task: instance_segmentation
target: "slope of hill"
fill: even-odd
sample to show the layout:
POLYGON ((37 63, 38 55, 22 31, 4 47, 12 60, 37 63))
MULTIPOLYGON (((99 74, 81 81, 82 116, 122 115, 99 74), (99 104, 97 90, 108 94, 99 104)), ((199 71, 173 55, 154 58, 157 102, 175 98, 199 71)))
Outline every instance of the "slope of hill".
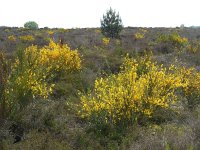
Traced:
MULTIPOLYGON (((32 30, 21 28, 0 27, 0 47, 1 53, 5 51, 5 60, 0 54, 0 81, 1 85, 0 92, 0 149, 5 150, 9 149, 36 150, 95 149, 108 149, 112 150, 123 149, 141 150, 146 149, 150 150, 171 149, 184 149, 197 150, 200 146, 200 110, 199 106, 200 102, 199 72, 200 68, 200 28, 140 28, 128 27, 123 30, 120 35, 120 39, 109 39, 103 36, 99 28, 79 29, 45 29, 32 30), (137 76, 133 92, 138 86, 138 93, 142 91, 143 86, 147 86, 150 89, 143 95, 148 94, 146 99, 150 99, 151 91, 158 100, 158 94, 162 100, 166 98, 166 108, 169 101, 176 97, 177 101, 165 109, 156 103, 144 103, 139 107, 139 103, 135 107, 142 108, 133 113, 141 112, 138 116, 133 115, 132 118, 126 118, 129 114, 124 113, 129 108, 127 103, 121 111, 126 115, 123 121, 118 120, 118 124, 113 122, 112 117, 105 121, 103 117, 111 107, 106 107, 105 111, 91 117, 89 121, 88 118, 80 117, 80 111, 88 105, 90 109, 95 108, 93 111, 98 110, 97 104, 103 108, 106 104, 102 103, 108 101, 105 97, 113 94, 108 92, 110 88, 116 92, 123 87, 125 91, 132 80, 125 81, 122 77, 129 76, 126 69, 123 65, 125 60, 131 64, 131 62, 127 57, 131 58, 139 64, 136 72, 137 76), (13 67, 4 68, 15 62, 21 62, 22 66, 26 66, 30 67, 28 73, 32 68, 36 73, 45 73, 45 67, 52 69, 50 73, 43 77, 46 80, 44 85, 53 84, 53 91, 47 99, 38 95, 34 96, 29 102, 29 98, 22 99, 18 102, 17 98, 11 94, 11 101, 5 102, 10 108, 14 102, 13 110, 9 109, 7 117, 3 117, 4 95, 4 88, 10 84, 2 77, 13 78, 13 87, 15 79, 22 74, 27 71, 22 72, 14 70, 16 76, 12 76, 13 67), (42 61, 42 65, 38 65, 38 60, 36 56, 34 60, 27 58, 29 66, 21 60, 16 61, 16 58, 26 58, 24 54, 29 50, 33 50, 30 56, 37 54, 39 58, 46 58, 46 60, 51 66, 42 61), (75 60, 79 60, 76 55, 68 51, 70 46, 72 52, 77 52, 80 56, 81 67, 77 70, 63 72, 60 70, 63 66, 67 68, 71 61, 74 67, 80 64, 73 64, 75 60), (157 87, 157 92, 153 92, 150 87, 154 87, 149 80, 149 87, 147 85, 146 78, 154 79, 155 76, 155 90, 157 87), (82 106, 84 97, 94 99, 98 97, 97 103, 86 103, 82 106), (149 117, 145 116, 146 110, 140 111, 143 107, 148 109, 156 107, 153 111, 153 115, 149 117), (56 60, 63 57, 59 54, 59 50, 63 52, 69 59, 56 64, 56 60), (150 57, 153 65, 148 61, 147 65, 142 63, 145 57, 150 57), (38 48, 27 49, 26 47, 37 44, 38 48), (150 69, 158 67, 158 70, 151 72, 150 69), (162 93, 159 92, 166 88, 170 88, 162 93), (104 88, 108 89, 105 93, 102 92, 104 88), (187 68, 195 68, 193 72, 187 68), (47 46, 51 40, 52 45, 47 46), (160 65, 167 68, 159 68, 160 65), (9 110, 15 112, 9 114, 9 110), (178 88, 174 89, 175 83, 178 88), (7 59, 9 63, 3 62, 7 59), (27 104, 23 106, 20 102, 27 104), (69 45, 66 49, 65 44, 69 45), (174 92, 172 96, 170 92, 174 92), (146 85, 142 82, 145 81, 146 85)), ((128 101, 129 97, 124 94, 121 98, 119 93, 119 100, 124 97, 128 101)), ((5 93, 9 95, 10 90, 5 88, 5 93)), ((113 106, 116 101, 109 99, 113 106)), ((112 112, 119 111, 117 106, 112 112)), ((20 98, 24 95, 16 92, 20 98)), ((34 86, 30 85, 31 87, 27 93, 31 91, 34 86)), ((21 63, 15 63, 14 68, 21 63)), ((29 87, 28 83, 24 90, 29 87)), ((20 82, 24 84, 29 81, 20 82)), ((134 63, 129 67, 134 67, 134 63)), ((16 90, 21 88, 15 87, 16 90)))

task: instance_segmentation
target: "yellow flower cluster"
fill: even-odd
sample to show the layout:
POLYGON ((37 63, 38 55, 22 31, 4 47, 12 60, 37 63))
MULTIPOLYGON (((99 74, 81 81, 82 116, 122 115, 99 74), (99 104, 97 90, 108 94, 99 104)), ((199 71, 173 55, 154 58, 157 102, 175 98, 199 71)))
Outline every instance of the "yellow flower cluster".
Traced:
POLYGON ((100 32, 101 34, 101 30, 99 29, 95 29, 95 33, 99 34, 100 32))
MULTIPOLYGON (((45 98, 47 98, 50 93, 52 92, 53 84, 49 85, 46 82, 46 77, 45 72, 41 72, 30 69, 25 69, 24 71, 15 78, 15 80, 11 79, 8 80, 9 89, 7 89, 7 93, 12 95, 11 99, 16 98, 16 100, 20 99, 20 97, 26 97, 33 98, 37 96, 45 98)), ((27 100, 28 102, 28 99, 27 100)))
POLYGON ((50 35, 53 35, 54 33, 55 32, 50 30, 46 32, 50 35))
POLYGON ((136 32, 134 35, 135 39, 143 39, 144 38, 144 34, 139 32, 136 32))
POLYGON ((46 46, 40 49, 40 61, 41 65, 46 66, 51 66, 51 70, 56 71, 70 71, 77 70, 81 69, 81 59, 79 54, 77 50, 70 50, 70 48, 66 45, 60 45, 55 43, 51 40, 48 46, 46 46))
POLYGON ((134 34, 135 39, 139 40, 137 39, 142 39, 146 36, 145 35, 148 31, 145 29, 139 29, 139 31, 134 34))
POLYGON ((198 72, 193 68, 188 69, 184 68, 181 68, 179 72, 183 79, 184 79, 183 82, 188 86, 186 86, 183 88, 185 96, 187 100, 187 104, 189 108, 195 108, 199 103, 200 105, 200 73, 198 72))
POLYGON ((166 35, 160 35, 157 40, 157 42, 171 42, 174 46, 179 47, 183 46, 188 43, 188 39, 180 36, 178 33, 172 33, 174 34, 166 35))
POLYGON ((110 38, 104 38, 106 37, 102 38, 102 40, 103 44, 107 46, 110 42, 110 38))
POLYGON ((19 39, 23 42, 31 42, 35 40, 36 39, 32 36, 30 35, 26 35, 24 36, 20 36, 19 39))
POLYGON ((58 71, 68 71, 79 70, 81 67, 81 60, 77 51, 71 51, 69 47, 65 45, 61 46, 51 41, 49 45, 39 49, 37 46, 31 46, 27 48, 23 51, 18 51, 18 56, 12 66, 11 71, 7 83, 8 85, 6 90, 7 98, 7 104, 11 109, 11 110, 17 106, 21 107, 28 103, 32 99, 36 97, 40 97, 47 98, 52 91, 54 84, 51 82, 53 77, 57 76, 58 71))
POLYGON ((13 35, 9 35, 11 36, 7 36, 9 37, 7 38, 9 41, 16 42, 16 37, 13 35))
POLYGON ((126 57, 124 63, 121 67, 121 71, 116 75, 112 75, 106 78, 100 78, 95 81, 95 86, 93 91, 85 95, 86 94, 81 95, 82 110, 80 113, 83 118, 87 118, 90 119, 95 113, 97 117, 103 116, 103 121, 108 122, 115 124, 125 120, 132 120, 134 116, 141 114, 146 116, 151 117, 154 112, 158 107, 160 108, 167 109, 171 104, 175 102, 177 98, 175 94, 175 90, 180 87, 184 87, 186 85, 182 83, 182 78, 175 74, 176 68, 171 66, 169 70, 162 66, 160 66, 145 58, 139 61, 126 57))
POLYGON ((175 43, 177 43, 181 45, 188 43, 188 39, 180 36, 181 35, 175 33, 170 36, 170 40, 174 42, 175 43))
POLYGON ((53 84, 48 84, 47 81, 47 77, 49 74, 49 67, 42 67, 39 60, 39 52, 36 46, 29 46, 24 52, 22 51, 16 59, 14 64, 13 64, 11 69, 11 73, 8 80, 8 88, 6 91, 8 98, 9 105, 11 105, 11 103, 17 103, 17 99, 19 101, 24 98, 27 98, 26 102, 27 100, 28 102, 28 98, 33 98, 37 96, 47 98, 48 96, 52 91, 53 84), (15 102, 12 101, 15 100, 15 102))

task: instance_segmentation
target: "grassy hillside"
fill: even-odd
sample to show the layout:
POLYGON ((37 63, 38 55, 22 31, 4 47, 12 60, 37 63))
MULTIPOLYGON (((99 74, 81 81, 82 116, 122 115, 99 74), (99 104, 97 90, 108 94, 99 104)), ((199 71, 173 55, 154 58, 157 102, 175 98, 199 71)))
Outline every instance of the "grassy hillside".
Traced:
POLYGON ((120 149, 141 150, 146 149, 151 150, 170 150, 179 149, 198 150, 200 146, 200 106, 200 28, 136 28, 130 27, 123 29, 120 35, 120 39, 109 39, 104 37, 99 28, 79 29, 50 29, 46 28, 34 30, 19 28, 0 27, 0 48, 1 52, 0 59, 0 149, 5 150, 41 150, 66 150, 76 149, 85 150, 89 149, 110 150, 120 149), (32 45, 37 45, 37 47, 28 47, 32 45))

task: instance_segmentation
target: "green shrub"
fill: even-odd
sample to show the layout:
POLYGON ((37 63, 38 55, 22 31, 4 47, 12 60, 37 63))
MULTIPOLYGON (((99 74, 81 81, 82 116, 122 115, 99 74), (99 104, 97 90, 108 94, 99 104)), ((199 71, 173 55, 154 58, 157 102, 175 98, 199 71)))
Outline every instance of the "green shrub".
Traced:
POLYGON ((32 29, 38 29, 38 24, 37 23, 33 21, 28 21, 30 22, 26 22, 24 25, 25 28, 32 29))
POLYGON ((10 64, 9 64, 8 60, 6 60, 4 53, 0 52, 0 118, 4 118, 6 115, 6 94, 5 90, 7 86, 7 81, 9 74, 10 69, 8 68, 10 68, 10 64))
POLYGON ((187 48, 187 52, 191 53, 196 54, 200 52, 200 41, 196 40, 198 41, 193 41, 188 44, 187 48))

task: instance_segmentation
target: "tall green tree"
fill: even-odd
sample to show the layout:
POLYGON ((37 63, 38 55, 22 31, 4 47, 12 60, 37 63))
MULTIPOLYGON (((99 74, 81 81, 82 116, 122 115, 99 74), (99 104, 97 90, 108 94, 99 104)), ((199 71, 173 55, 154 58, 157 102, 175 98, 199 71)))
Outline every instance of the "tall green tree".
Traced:
POLYGON ((119 35, 121 31, 123 28, 121 17, 119 15, 119 11, 118 13, 110 7, 110 9, 105 13, 107 14, 103 15, 103 19, 100 20, 101 24, 101 28, 102 34, 106 36, 106 37, 113 38, 119 38, 119 35))

